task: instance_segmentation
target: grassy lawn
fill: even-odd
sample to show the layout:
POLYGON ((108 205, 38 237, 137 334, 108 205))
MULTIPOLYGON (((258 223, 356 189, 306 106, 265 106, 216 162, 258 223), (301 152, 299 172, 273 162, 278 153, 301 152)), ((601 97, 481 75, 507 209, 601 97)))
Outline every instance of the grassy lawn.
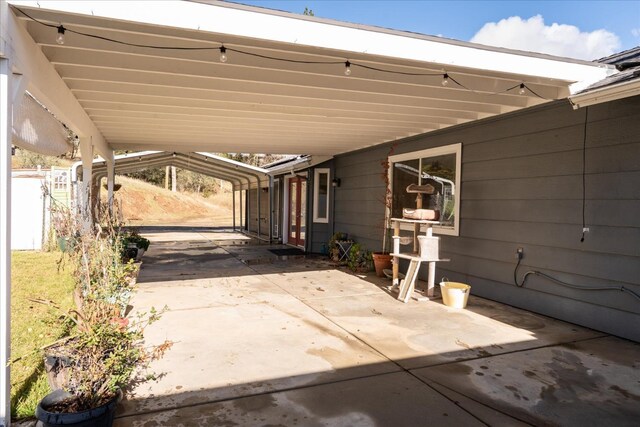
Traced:
POLYGON ((24 356, 21 360, 14 363, 11 368, 11 409, 14 420, 33 416, 38 401, 49 392, 49 388, 43 366, 41 353, 31 354, 33 350, 55 341, 66 334, 65 322, 59 321, 59 315, 46 306, 29 301, 29 298, 50 299, 65 308, 70 308, 73 303, 73 292, 74 284, 69 267, 58 272, 57 262, 60 257, 60 252, 32 252, 12 251, 11 330, 11 360, 24 356))

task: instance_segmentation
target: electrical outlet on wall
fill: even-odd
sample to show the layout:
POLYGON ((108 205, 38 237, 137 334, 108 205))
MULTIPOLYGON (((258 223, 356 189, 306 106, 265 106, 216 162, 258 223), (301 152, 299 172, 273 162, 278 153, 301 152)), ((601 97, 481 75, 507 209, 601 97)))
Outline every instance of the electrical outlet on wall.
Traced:
POLYGON ((518 247, 516 251, 516 258, 518 259, 522 259, 524 254, 524 249, 522 247, 518 247))

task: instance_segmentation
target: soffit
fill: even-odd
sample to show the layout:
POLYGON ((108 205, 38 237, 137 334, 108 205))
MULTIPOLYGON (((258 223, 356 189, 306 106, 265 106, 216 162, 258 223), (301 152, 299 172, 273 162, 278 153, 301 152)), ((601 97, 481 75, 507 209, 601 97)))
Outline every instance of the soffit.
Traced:
MULTIPOLYGON (((222 41, 228 48, 297 61, 334 61, 338 64, 311 64, 278 61, 228 51, 228 62, 221 64, 217 50, 190 51, 160 50, 128 46, 66 32, 64 46, 55 43, 56 30, 25 19, 24 25, 109 144, 115 149, 177 151, 297 153, 333 155, 404 138, 535 105, 569 95, 568 87, 574 80, 550 78, 548 69, 535 75, 529 68, 523 74, 497 71, 498 66, 477 68, 423 61, 409 58, 341 50, 338 43, 335 48, 297 44, 234 34, 150 24, 18 5, 36 19, 95 35, 133 43, 155 45, 218 47, 222 41), (473 91, 451 84, 443 88, 441 76, 415 76, 392 74, 354 66, 351 76, 344 76, 344 59, 365 66, 406 73, 447 73, 473 91), (544 100, 530 92, 520 96, 517 89, 506 93, 494 94, 523 81, 544 100)), ((502 51, 495 53, 497 58, 508 56, 509 61, 550 61, 502 51)), ((584 64, 569 61, 566 66, 589 68, 584 64)), ((393 36, 375 33, 379 37, 393 36)))

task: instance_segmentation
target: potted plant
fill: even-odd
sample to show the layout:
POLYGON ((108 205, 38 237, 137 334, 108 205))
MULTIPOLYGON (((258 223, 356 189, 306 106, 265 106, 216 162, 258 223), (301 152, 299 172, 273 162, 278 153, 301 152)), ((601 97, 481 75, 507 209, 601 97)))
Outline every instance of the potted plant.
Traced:
POLYGON ((373 252, 372 256, 377 277, 385 277, 384 270, 392 268, 392 257, 390 254, 389 249, 391 242, 390 230, 391 228, 391 217, 393 197, 391 189, 391 185, 389 177, 389 173, 390 163, 389 158, 393 153, 396 145, 392 145, 386 158, 381 161, 382 170, 381 177, 385 185, 385 190, 383 200, 384 209, 382 252, 373 252))
POLYGON ((123 240, 124 256, 128 258, 139 260, 149 247, 150 241, 144 237, 140 236, 137 230, 131 230, 124 234, 123 235, 123 240), (128 249, 135 249, 135 254, 128 249))
MULTIPOLYGON (((150 362, 162 356, 172 343, 166 342, 158 346, 143 347, 143 336, 145 328, 158 319, 161 314, 152 308, 148 313, 129 314, 129 301, 132 296, 136 265, 122 258, 122 234, 120 225, 112 221, 113 217, 106 211, 99 213, 97 225, 91 228, 84 228, 76 221, 71 221, 78 237, 75 247, 66 254, 74 271, 76 282, 76 308, 61 315, 62 321, 70 321, 75 325, 71 335, 45 348, 49 364, 65 371, 56 377, 62 386, 41 400, 36 410, 36 417, 46 426, 68 425, 75 426, 111 426, 117 401, 128 386, 154 377, 146 373, 150 362)), ((52 301, 36 301, 58 308, 52 301)))
MULTIPOLYGON (((120 189, 121 189, 122 185, 123 184, 115 183, 113 185, 113 191, 116 192, 120 189)), ((104 182, 103 187, 106 190, 108 190, 108 184, 104 182)))
POLYGON ((51 224, 56 240, 57 245, 61 252, 66 252, 73 249, 75 242, 73 227, 70 220, 70 216, 65 213, 66 207, 54 202, 50 208, 51 218, 51 224))
POLYGON ((331 260, 337 263, 341 263, 342 265, 347 264, 348 260, 348 254, 344 254, 355 241, 349 239, 347 234, 342 232, 336 232, 331 238, 328 245, 329 256, 331 260))
POLYGON ((348 254, 347 264, 350 269, 355 272, 364 273, 370 271, 372 268, 372 257, 371 252, 366 249, 359 243, 354 243, 351 247, 348 254))

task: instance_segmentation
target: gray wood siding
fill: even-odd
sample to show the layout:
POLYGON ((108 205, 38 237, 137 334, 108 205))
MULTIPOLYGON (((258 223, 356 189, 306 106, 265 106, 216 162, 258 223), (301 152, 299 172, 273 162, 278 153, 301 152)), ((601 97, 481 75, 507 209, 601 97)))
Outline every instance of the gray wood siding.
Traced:
MULTIPOLYGON (((439 264, 437 276, 469 283, 472 287, 472 293, 621 336, 640 341, 640 301, 621 291, 584 291, 567 288, 531 275, 525 288, 518 288, 513 283, 516 247, 524 247, 524 253, 519 278, 528 270, 538 270, 564 281, 583 286, 622 286, 640 293, 640 96, 589 108, 586 147, 586 223, 590 230, 582 244, 582 152, 585 109, 574 111, 567 102, 561 101, 397 142, 394 154, 415 151, 459 142, 463 143, 460 228, 460 236, 441 236, 441 253, 452 262, 439 264)), ((346 232, 373 251, 381 247, 384 206, 381 201, 384 193, 381 162, 389 152, 388 145, 338 156, 335 160, 336 175, 342 179, 342 185, 336 193, 335 230, 346 232)))

